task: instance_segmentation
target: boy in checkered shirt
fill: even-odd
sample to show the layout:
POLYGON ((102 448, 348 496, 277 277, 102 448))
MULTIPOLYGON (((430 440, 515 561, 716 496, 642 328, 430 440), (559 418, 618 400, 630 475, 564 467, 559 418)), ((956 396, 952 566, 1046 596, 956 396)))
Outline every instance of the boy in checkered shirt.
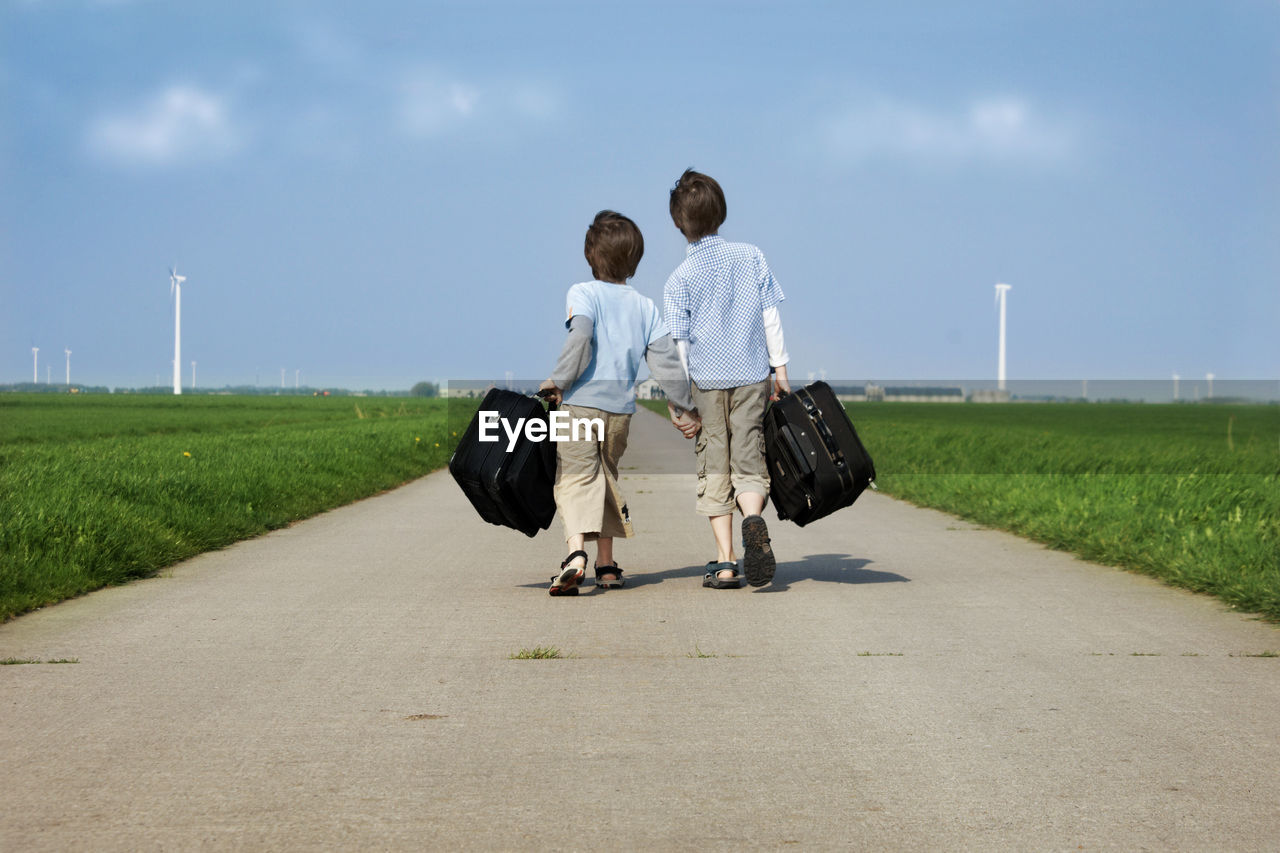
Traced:
POLYGON ((693 401, 703 423, 695 445, 698 479, 697 512, 709 517, 718 556, 708 564, 703 586, 718 589, 739 588, 732 524, 735 508, 742 510, 743 563, 748 582, 755 587, 772 581, 776 563, 762 512, 770 485, 764 455, 763 416, 768 399, 790 391, 786 367, 788 363, 777 306, 785 298, 761 251, 752 244, 728 242, 717 234, 727 212, 723 191, 713 178, 689 169, 679 178, 669 196, 672 220, 688 241, 686 260, 671 274, 664 288, 664 317, 691 379, 693 401))

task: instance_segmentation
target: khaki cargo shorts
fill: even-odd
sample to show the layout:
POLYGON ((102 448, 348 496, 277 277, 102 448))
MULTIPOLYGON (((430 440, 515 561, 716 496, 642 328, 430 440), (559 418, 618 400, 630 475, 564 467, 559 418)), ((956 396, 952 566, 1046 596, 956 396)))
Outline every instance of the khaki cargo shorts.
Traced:
POLYGON ((728 389, 702 390, 692 383, 693 401, 702 419, 702 427, 696 439, 695 448, 698 479, 696 511, 700 514, 713 517, 735 512, 737 494, 756 493, 768 498, 769 483, 764 450, 763 418, 769 395, 770 382, 765 380, 759 383, 728 389))
POLYGON ((630 538, 633 534, 625 498, 618 485, 618 464, 626 449, 631 415, 613 413, 589 407, 566 405, 561 408, 573 419, 601 419, 604 423, 604 436, 602 442, 596 430, 589 439, 583 434, 578 441, 557 441, 557 460, 554 497, 564 525, 566 539, 577 534, 584 534, 587 541, 610 537, 630 538))

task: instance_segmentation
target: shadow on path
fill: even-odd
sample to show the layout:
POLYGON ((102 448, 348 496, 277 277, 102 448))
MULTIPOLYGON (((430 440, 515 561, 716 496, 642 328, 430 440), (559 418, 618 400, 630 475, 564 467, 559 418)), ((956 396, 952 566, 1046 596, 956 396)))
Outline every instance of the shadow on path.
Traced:
MULTIPOLYGON (((823 582, 851 584, 910 582, 910 578, 894 573, 865 569, 872 561, 843 554, 808 554, 800 560, 778 563, 773 583, 753 590, 758 593, 788 591, 790 583, 800 580, 813 580, 823 582)), ((670 580, 702 577, 706 569, 705 565, 688 566, 656 572, 631 571, 624 562, 623 569, 627 589, 657 584, 670 580)), ((584 595, 594 592, 594 570, 588 566, 584 583, 581 590, 584 595)), ((549 581, 541 583, 520 584, 520 587, 546 589, 549 585, 549 581)), ((752 590, 747 584, 744 577, 743 589, 752 590)))
POLYGON ((773 583, 755 590, 762 593, 788 591, 790 582, 801 580, 813 580, 823 582, 851 584, 910 582, 909 578, 896 573, 871 570, 864 568, 871 564, 871 560, 856 558, 846 554, 815 554, 804 556, 800 561, 778 562, 773 583))

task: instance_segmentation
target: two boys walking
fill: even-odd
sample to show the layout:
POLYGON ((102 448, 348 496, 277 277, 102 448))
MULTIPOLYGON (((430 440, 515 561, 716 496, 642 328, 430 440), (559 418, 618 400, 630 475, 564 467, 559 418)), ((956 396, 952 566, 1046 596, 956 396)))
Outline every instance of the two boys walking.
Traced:
POLYGON ((618 485, 618 462, 625 451, 631 415, 635 412, 635 383, 642 358, 666 395, 672 424, 688 438, 696 438, 697 512, 709 518, 716 546, 716 559, 708 563, 703 586, 718 589, 738 588, 742 583, 734 553, 732 522, 735 509, 742 510, 743 566, 749 584, 760 587, 773 579, 775 561, 762 512, 770 485, 764 457, 763 416, 769 398, 790 390, 786 371, 787 357, 777 306, 785 298, 758 247, 728 242, 717 233, 728 213, 722 189, 712 177, 687 169, 670 192, 671 219, 688 241, 686 260, 672 273, 664 288, 663 311, 625 282, 633 276, 643 254, 643 237, 633 221, 613 211, 600 211, 588 230, 583 250, 595 280, 571 286, 566 299, 568 336, 556 366, 541 387, 574 418, 600 418, 605 424, 603 440, 558 442, 555 494, 570 552, 551 581, 550 595, 576 595, 587 570, 586 541, 597 543, 596 584, 603 589, 622 587, 624 580, 613 553, 613 539, 632 535, 628 509, 618 485))

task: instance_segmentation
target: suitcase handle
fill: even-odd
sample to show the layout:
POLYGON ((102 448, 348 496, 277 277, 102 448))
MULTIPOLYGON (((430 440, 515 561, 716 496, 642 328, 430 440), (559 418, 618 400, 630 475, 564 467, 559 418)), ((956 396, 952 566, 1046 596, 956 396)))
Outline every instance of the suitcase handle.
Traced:
POLYGON ((547 403, 548 407, 548 411, 555 411, 558 409, 558 405, 554 402, 550 401, 550 398, 553 393, 551 389, 544 389, 537 392, 531 396, 547 403))
POLYGON ((837 472, 848 488, 854 485, 853 478, 846 459, 834 436, 822 418, 822 414, 808 393, 800 393, 798 397, 809 415, 816 433, 823 443, 834 462, 837 472))
POLYGON ((784 425, 777 431, 792 458, 800 469, 800 475, 805 478, 812 477, 813 469, 808 456, 799 445, 789 425, 784 425))

